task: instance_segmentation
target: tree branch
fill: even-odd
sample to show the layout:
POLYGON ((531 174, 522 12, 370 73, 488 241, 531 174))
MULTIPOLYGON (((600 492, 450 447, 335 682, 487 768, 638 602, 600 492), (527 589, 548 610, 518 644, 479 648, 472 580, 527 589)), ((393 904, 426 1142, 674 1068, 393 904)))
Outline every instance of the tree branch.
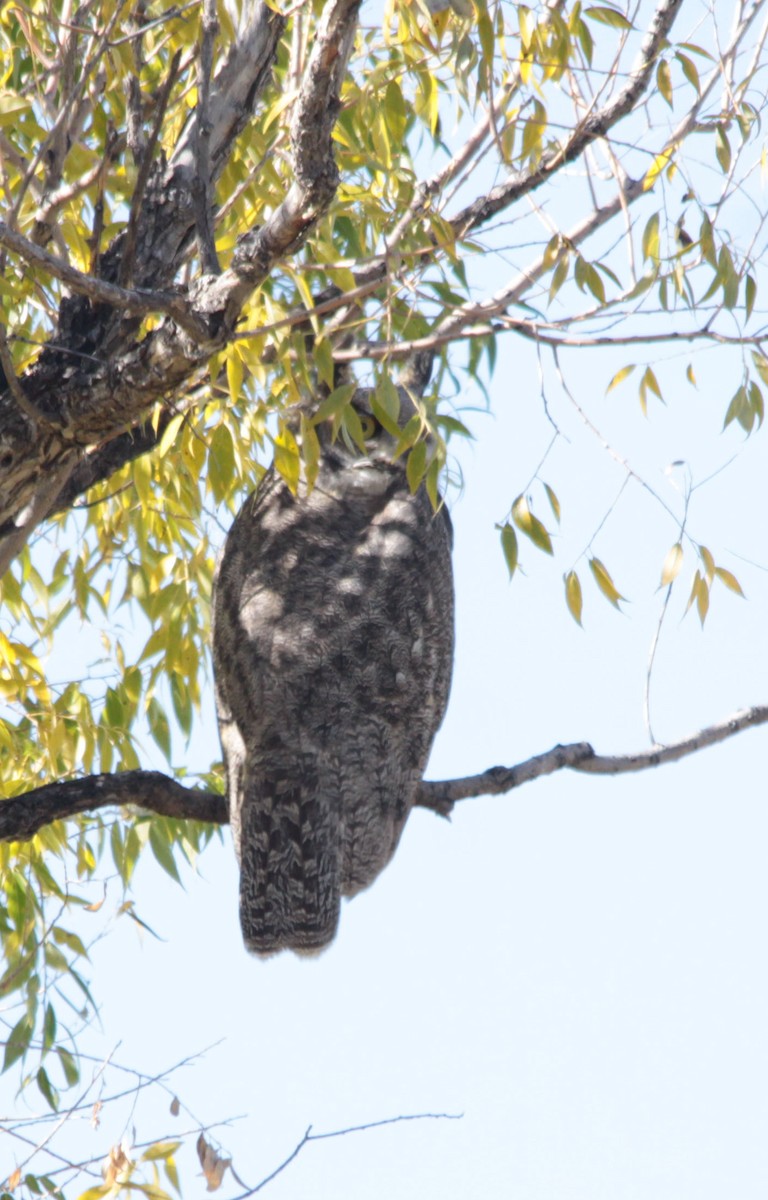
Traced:
MULTIPOLYGON (((103 774, 52 783, 0 802, 0 841, 28 840, 49 823, 108 806, 131 805, 169 817, 227 824, 229 819, 226 798, 216 793, 189 789, 161 772, 137 770, 116 774, 103 774)), ((646 770, 676 761, 725 740, 750 727, 768 723, 768 705, 742 710, 677 742, 628 755, 608 756, 597 755, 589 743, 562 744, 512 767, 495 767, 477 775, 448 781, 423 781, 415 804, 447 817, 457 801, 487 795, 503 794, 534 780, 565 768, 589 774, 616 775, 646 770)))
POLYGON ((481 774, 461 779, 441 782, 423 781, 417 804, 447 817, 458 800, 509 792, 523 784, 565 768, 589 774, 614 775, 637 772, 680 760, 704 748, 717 744, 748 728, 768 722, 768 705, 739 711, 721 722, 703 729, 677 742, 628 755, 604 756, 596 754, 589 743, 561 745, 510 768, 494 767, 481 774))
POLYGON ((459 236, 465 236, 523 196, 538 188, 554 173, 581 156, 592 142, 606 135, 612 127, 631 111, 646 91, 653 77, 653 68, 684 0, 661 0, 654 14, 628 81, 615 98, 587 117, 561 146, 543 155, 534 168, 510 175, 507 180, 451 218, 451 223, 459 236))
POLYGON ((104 303, 127 313, 145 315, 161 312, 167 313, 183 327, 188 327, 195 337, 206 332, 204 325, 198 328, 186 303, 179 294, 165 291, 152 291, 145 289, 129 289, 77 270, 63 259, 41 248, 13 230, 4 222, 0 220, 0 245, 12 250, 31 265, 39 268, 62 282, 75 293, 86 296, 94 303, 104 303))
MULTIPOLYGON (((50 436, 45 443, 33 444, 24 414, 0 400, 0 425, 4 445, 2 486, 0 490, 0 533, 14 529, 14 545, 0 549, 0 574, 21 547, 15 515, 38 495, 40 478, 66 468, 71 476, 83 445, 106 443, 140 422, 152 402, 175 392, 230 339, 243 304, 281 256, 296 249, 332 199, 339 179, 330 138, 339 105, 339 93, 354 39, 360 0, 332 0, 324 7, 297 101, 291 130, 294 180, 284 199, 261 227, 242 239, 233 256, 232 267, 219 276, 202 276, 182 301, 184 320, 168 319, 138 342, 132 324, 121 319, 120 306, 130 302, 136 312, 138 291, 114 290, 122 243, 119 237, 104 257, 104 279, 87 283, 108 290, 97 297, 111 306, 105 316, 87 305, 71 307, 67 338, 60 333, 56 350, 46 349, 25 377, 25 393, 32 404, 40 398, 41 412, 69 436, 50 436), (108 335, 111 341, 109 356, 101 349, 108 335)), ((214 178, 225 165, 234 135, 245 125, 254 99, 269 76, 285 21, 261 3, 213 83, 208 109, 210 169, 214 178)), ((167 169, 152 180, 142 215, 150 232, 134 273, 137 286, 161 287, 178 264, 195 223, 192 189, 197 163, 197 127, 194 115, 181 135, 167 169), (152 218, 169 209, 172 217, 153 229, 152 218)), ((66 282, 85 291, 84 278, 75 272, 66 282)))
POLYGON ((134 805, 168 817, 226 824, 229 820, 226 798, 216 793, 191 790, 158 771, 134 770, 118 774, 91 775, 44 785, 22 795, 0 801, 0 841, 29 840, 44 826, 54 821, 110 806, 134 805))

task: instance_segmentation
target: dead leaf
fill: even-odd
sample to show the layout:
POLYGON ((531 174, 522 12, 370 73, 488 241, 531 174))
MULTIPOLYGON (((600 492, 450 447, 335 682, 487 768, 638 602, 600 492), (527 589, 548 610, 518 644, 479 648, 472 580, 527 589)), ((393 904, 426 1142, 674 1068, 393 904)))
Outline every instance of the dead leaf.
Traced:
POLYGON ((21 1168, 17 1167, 9 1177, 6 1187, 9 1192, 12 1192, 19 1184, 21 1180, 21 1168))
POLYGON ((128 1154, 130 1147, 124 1138, 120 1145, 113 1146, 110 1151, 102 1166, 102 1173, 106 1186, 111 1187, 117 1182, 117 1178, 120 1173, 130 1169, 133 1164, 128 1154))
POLYGON ((206 1179, 208 1191, 216 1191, 221 1185, 226 1168, 231 1166, 231 1159, 226 1159, 220 1156, 214 1148, 207 1142, 203 1133, 198 1136, 196 1146, 203 1173, 206 1179))
POLYGON ((94 1102, 92 1109, 91 1125, 94 1130, 98 1129, 100 1125, 100 1113, 102 1106, 102 1102, 98 1100, 94 1102))
POLYGON ((170 1113, 174 1116, 178 1116, 180 1111, 180 1102, 178 1097, 174 1096, 171 1103, 170 1108, 170 1113))

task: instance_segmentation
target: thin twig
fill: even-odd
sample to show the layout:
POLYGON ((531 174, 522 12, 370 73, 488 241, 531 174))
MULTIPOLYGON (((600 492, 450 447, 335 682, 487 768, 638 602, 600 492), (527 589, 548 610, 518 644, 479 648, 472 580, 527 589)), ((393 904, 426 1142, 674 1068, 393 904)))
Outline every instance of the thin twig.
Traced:
POLYGON ((132 198, 118 280, 120 286, 127 287, 130 283, 132 278, 139 218, 157 143, 159 137, 173 85, 177 76, 182 51, 178 49, 171 60, 166 80, 159 94, 152 130, 142 157, 138 175, 132 198))
POLYGON ((198 249, 203 273, 218 275, 221 271, 216 251, 211 215, 212 207, 210 155, 210 91, 214 42, 219 30, 215 0, 203 0, 203 8, 201 42, 198 66, 198 95, 196 137, 196 171, 193 192, 198 249))
POLYGON ((293 1162, 306 1145, 311 1142, 342 1137, 354 1133, 366 1131, 388 1125, 417 1120, 457 1120, 462 1119, 463 1114, 434 1113, 423 1113, 419 1114, 406 1114, 325 1133, 313 1134, 311 1124, 288 1157, 254 1187, 239 1194, 233 1200, 245 1200, 262 1190, 280 1174, 293 1162))

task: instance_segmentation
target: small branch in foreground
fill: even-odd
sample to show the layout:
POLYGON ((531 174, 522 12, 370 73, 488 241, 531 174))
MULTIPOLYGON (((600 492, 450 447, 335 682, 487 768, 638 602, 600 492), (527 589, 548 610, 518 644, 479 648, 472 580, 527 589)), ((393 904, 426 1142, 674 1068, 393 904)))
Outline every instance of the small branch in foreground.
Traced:
POLYGON ((276 1178, 299 1154, 306 1145, 311 1142, 345 1136, 349 1134, 366 1131, 388 1125, 417 1120, 460 1120, 464 1114, 434 1113, 421 1113, 419 1114, 407 1114, 379 1120, 364 1124, 324 1133, 313 1134, 311 1125, 307 1128, 306 1132, 290 1154, 279 1166, 252 1188, 241 1193, 233 1200, 246 1200, 260 1191, 276 1178))
MULTIPOLYGON (((44 785, 21 795, 0 801, 0 841, 28 840, 49 823, 103 807, 131 805, 169 817, 227 824, 229 819, 226 798, 216 793, 189 789, 161 772, 135 770, 116 774, 93 775, 44 785)), ((742 710, 677 742, 628 755, 598 756, 588 742, 560 745, 512 767, 495 767, 476 775, 448 781, 423 781, 414 804, 447 817, 456 801, 512 791, 523 784, 565 768, 589 774, 616 775, 640 771, 677 761, 709 746, 715 745, 750 727, 768 723, 768 705, 742 710)))

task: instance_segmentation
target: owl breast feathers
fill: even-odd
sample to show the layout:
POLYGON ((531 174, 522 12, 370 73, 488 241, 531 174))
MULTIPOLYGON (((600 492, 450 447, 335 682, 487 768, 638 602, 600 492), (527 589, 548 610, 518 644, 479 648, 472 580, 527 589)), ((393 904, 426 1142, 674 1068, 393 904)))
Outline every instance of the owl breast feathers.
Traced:
POLYGON ((295 497, 275 471, 268 473, 240 511, 226 539, 215 582, 213 655, 218 718, 225 761, 231 824, 240 867, 240 918, 246 947, 262 955, 288 948, 306 954, 330 943, 338 925, 341 895, 351 896, 371 884, 393 855, 421 781, 429 752, 447 704, 453 655, 453 602, 450 519, 444 507, 435 513, 423 488, 411 495, 402 462, 387 458, 394 444, 381 429, 367 444, 368 456, 326 436, 316 485, 295 497))

